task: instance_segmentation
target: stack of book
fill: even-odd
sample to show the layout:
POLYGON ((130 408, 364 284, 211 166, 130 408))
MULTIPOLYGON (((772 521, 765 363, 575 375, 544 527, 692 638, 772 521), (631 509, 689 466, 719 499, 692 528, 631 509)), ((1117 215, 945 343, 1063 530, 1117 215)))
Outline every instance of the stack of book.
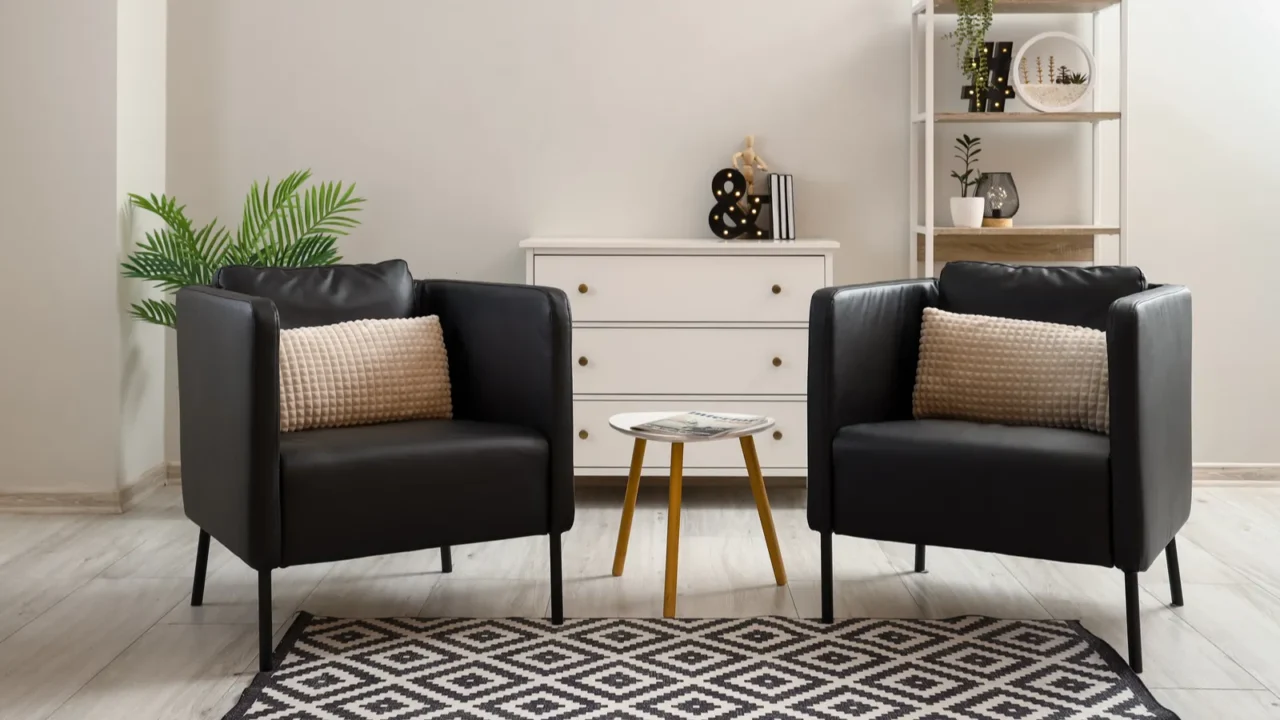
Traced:
POLYGON ((793 175, 770 174, 770 183, 772 219, 772 239, 779 240, 795 240, 797 236, 795 226, 793 175))

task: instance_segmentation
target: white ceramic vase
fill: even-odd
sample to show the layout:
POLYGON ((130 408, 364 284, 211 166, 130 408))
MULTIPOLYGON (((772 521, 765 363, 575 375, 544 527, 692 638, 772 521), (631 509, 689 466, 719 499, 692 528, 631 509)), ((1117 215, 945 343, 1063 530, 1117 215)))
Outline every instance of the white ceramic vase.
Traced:
POLYGON ((985 199, 978 197, 952 197, 950 201, 951 218, 954 227, 963 228, 980 228, 982 224, 985 207, 985 199))

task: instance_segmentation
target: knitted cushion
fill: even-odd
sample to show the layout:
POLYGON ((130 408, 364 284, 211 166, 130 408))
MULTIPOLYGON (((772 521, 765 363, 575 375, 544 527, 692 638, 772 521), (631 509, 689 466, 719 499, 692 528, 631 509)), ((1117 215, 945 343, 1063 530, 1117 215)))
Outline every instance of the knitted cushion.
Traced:
POLYGON ((452 417, 451 393, 448 364, 441 326, 437 316, 398 319, 358 320, 329 325, 282 330, 280 334, 280 419, 282 431, 346 426, 415 419, 443 419, 452 417))
POLYGON ((1109 432, 1109 396, 1106 333, 1088 328, 1050 323, 951 313, 928 307, 924 313, 913 405, 914 417, 955 419, 981 422, 1079 429, 1105 433, 1109 432))

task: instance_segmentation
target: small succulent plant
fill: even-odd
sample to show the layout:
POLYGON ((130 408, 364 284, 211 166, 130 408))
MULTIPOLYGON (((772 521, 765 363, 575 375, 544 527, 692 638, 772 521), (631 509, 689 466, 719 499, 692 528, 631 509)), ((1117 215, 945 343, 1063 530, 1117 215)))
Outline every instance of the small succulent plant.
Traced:
POLYGON ((1065 85, 1082 85, 1088 83, 1088 74, 1084 74, 1072 71, 1070 68, 1064 65, 1059 67, 1053 83, 1065 85))

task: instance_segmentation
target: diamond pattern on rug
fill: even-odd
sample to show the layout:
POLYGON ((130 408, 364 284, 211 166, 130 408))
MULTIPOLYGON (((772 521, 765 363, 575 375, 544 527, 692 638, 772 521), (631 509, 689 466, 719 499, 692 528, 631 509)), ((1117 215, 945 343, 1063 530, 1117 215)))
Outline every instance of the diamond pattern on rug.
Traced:
POLYGON ((1076 623, 967 617, 942 620, 848 620, 833 624, 777 618, 680 620, 622 619, 570 620, 558 628, 543 620, 414 619, 358 620, 316 618, 302 614, 279 651, 286 654, 274 675, 261 674, 225 720, 687 720, 902 720, 1059 720, 1178 719, 1159 704, 1112 650, 1076 623))

